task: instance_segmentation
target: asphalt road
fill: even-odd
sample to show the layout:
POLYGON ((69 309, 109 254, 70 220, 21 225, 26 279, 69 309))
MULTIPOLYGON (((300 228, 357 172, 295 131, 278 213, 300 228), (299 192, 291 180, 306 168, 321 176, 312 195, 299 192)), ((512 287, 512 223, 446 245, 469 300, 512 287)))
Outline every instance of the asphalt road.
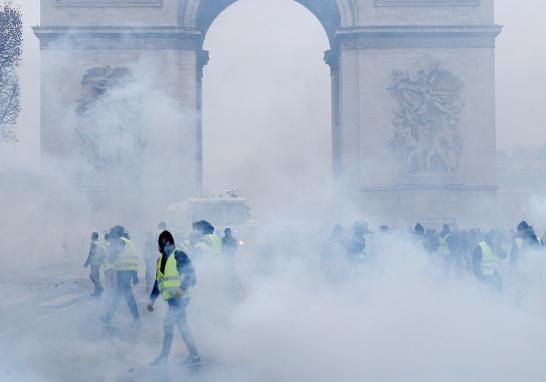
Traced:
POLYGON ((149 363, 159 353, 161 344, 163 310, 161 306, 152 314, 146 311, 147 295, 142 286, 136 286, 135 291, 142 318, 142 326, 139 330, 132 329, 130 316, 127 306, 123 302, 114 319, 112 327, 107 327, 98 318, 105 312, 108 296, 104 294, 100 301, 90 296, 92 287, 85 270, 81 268, 81 263, 75 261, 36 269, 29 273, 7 274, 1 275, 0 289, 5 297, 0 309, 0 351, 3 355, 0 359, 0 381, 151 381, 172 381, 189 378, 193 380, 216 380, 214 367, 193 370, 189 370, 180 365, 186 354, 177 333, 168 366, 159 368, 148 367, 149 363))

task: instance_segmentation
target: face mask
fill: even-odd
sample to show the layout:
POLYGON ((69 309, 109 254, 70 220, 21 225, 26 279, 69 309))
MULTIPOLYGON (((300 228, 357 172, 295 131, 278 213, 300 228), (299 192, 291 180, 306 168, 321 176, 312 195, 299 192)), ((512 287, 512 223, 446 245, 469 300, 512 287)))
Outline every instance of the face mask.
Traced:
POLYGON ((165 255, 170 255, 173 249, 173 245, 169 244, 170 243, 165 243, 163 246, 162 250, 159 251, 165 255))

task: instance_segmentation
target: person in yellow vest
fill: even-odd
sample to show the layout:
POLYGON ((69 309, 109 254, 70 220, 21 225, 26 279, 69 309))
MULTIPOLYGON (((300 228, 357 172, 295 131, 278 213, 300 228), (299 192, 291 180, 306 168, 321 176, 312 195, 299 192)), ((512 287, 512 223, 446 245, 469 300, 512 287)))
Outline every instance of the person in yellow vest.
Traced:
POLYGON ((498 290, 502 290, 502 276, 500 272, 502 259, 506 258, 506 254, 502 249, 500 245, 499 234, 495 231, 491 231, 486 234, 485 240, 478 243, 473 253, 473 271, 478 280, 491 286, 498 290))
POLYGON ((516 266, 519 259, 524 251, 529 248, 534 248, 536 249, 543 246, 542 240, 535 232, 532 226, 531 226, 525 221, 523 221, 518 224, 517 229, 511 244, 509 248, 510 262, 512 266, 516 266))
POLYGON ((109 237, 109 244, 107 258, 115 272, 116 283, 113 296, 108 310, 106 314, 100 318, 105 324, 110 325, 114 314, 118 308, 123 297, 127 302, 133 319, 133 323, 136 327, 140 326, 140 316, 137 304, 132 290, 132 286, 138 284, 139 280, 138 275, 138 256, 135 246, 122 226, 115 226, 110 230, 109 237))
POLYGON ((196 243, 193 247, 193 252, 197 257, 202 256, 219 255, 221 252, 221 247, 222 243, 220 238, 214 233, 215 229, 210 223, 204 220, 202 220, 192 224, 193 232, 193 239, 196 243))
POLYGON ((168 304, 168 310, 164 320, 164 334, 161 354, 150 364, 155 367, 166 362, 168 358, 172 344, 175 324, 177 326, 189 353, 188 357, 183 364, 190 367, 195 367, 201 365, 201 359, 196 347, 187 321, 186 310, 191 298, 191 291, 196 282, 195 270, 187 254, 177 249, 172 234, 168 231, 164 231, 159 235, 158 245, 161 255, 157 262, 156 280, 150 297, 151 301, 148 305, 148 311, 153 312, 155 302, 160 295, 168 304))

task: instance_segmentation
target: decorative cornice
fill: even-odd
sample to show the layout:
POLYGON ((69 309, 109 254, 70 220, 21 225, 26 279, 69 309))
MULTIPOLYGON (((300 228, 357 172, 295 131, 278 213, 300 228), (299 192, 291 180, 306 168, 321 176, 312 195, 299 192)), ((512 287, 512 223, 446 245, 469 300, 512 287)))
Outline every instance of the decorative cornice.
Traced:
POLYGON ((172 49, 183 50, 190 49, 194 50, 200 48, 202 41, 202 33, 197 30, 178 27, 62 27, 49 27, 37 26, 33 27, 34 33, 40 40, 40 48, 45 49, 158 49, 172 49))
POLYGON ((491 48, 495 47, 495 38, 502 31, 502 26, 496 25, 435 25, 399 25, 393 26, 387 25, 375 26, 348 28, 342 28, 337 31, 335 36, 337 41, 347 48, 491 48))

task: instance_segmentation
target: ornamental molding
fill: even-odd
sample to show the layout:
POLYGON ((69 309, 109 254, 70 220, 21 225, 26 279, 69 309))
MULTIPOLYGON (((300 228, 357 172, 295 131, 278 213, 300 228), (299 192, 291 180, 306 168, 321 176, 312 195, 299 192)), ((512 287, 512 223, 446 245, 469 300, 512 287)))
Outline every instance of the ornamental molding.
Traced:
POLYGON ((347 28, 342 28, 337 31, 335 37, 337 43, 348 49, 369 48, 494 48, 496 38, 502 30, 502 26, 496 25, 486 25, 482 26, 474 25, 400 25, 396 26, 388 25, 347 28))
POLYGON ((195 50, 200 49, 202 36, 200 31, 185 28, 164 26, 166 27, 33 27, 34 33, 40 41, 40 48, 71 49, 79 48, 84 49, 162 49, 195 50))

